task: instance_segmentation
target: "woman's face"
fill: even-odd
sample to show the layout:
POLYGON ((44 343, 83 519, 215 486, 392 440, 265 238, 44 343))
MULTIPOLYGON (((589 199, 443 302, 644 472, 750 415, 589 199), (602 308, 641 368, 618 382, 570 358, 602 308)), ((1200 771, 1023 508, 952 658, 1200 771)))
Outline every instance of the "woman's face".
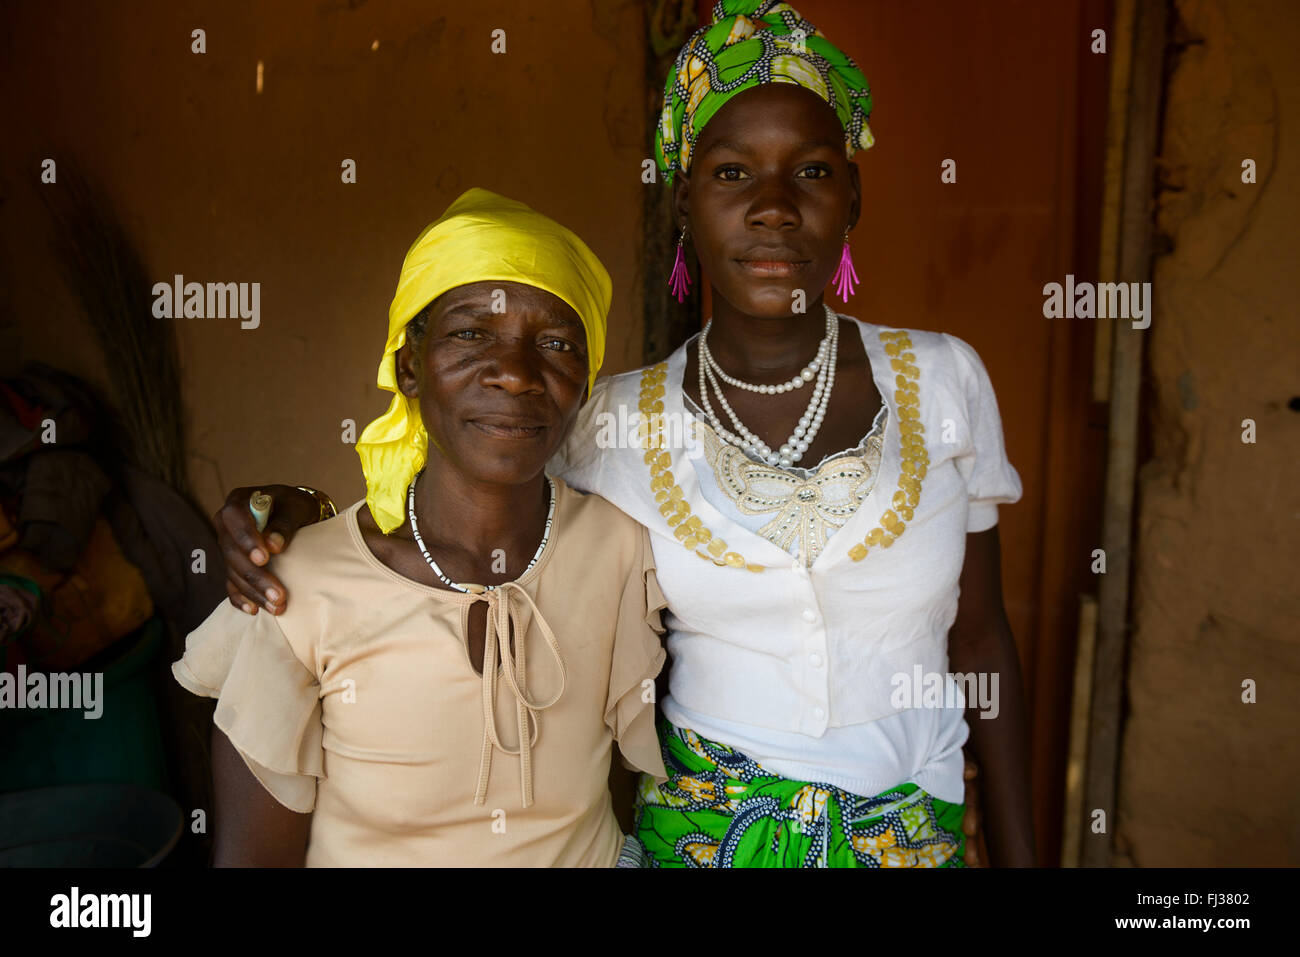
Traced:
POLYGON ((430 457, 440 455, 470 479, 493 484, 521 484, 539 476, 561 442, 584 401, 588 375, 586 333, 577 313, 558 297, 537 288, 514 282, 488 281, 458 286, 434 300, 423 340, 405 344, 397 354, 397 382, 403 394, 419 398, 420 411, 430 440, 430 457))
POLYGON ((736 95, 707 122, 697 142, 689 177, 678 177, 674 200, 679 221, 687 224, 701 264, 717 294, 744 314, 770 319, 792 315, 797 290, 802 290, 808 312, 837 269, 846 229, 856 223, 861 201, 857 167, 845 157, 843 129, 834 111, 817 95, 795 84, 767 83, 736 95))

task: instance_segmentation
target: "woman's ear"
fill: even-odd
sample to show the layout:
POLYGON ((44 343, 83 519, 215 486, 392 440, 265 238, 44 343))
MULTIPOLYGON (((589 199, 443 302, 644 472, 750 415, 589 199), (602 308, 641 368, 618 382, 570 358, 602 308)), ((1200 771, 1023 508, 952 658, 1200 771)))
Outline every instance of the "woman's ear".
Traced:
POLYGON ((689 211, 689 178, 683 171, 679 170, 675 172, 672 202, 676 226, 679 233, 683 226, 689 227, 690 218, 689 211))
POLYGON ((417 399, 420 393, 418 372, 419 368, 419 355, 408 339, 395 354, 395 377, 398 388, 403 395, 417 399))

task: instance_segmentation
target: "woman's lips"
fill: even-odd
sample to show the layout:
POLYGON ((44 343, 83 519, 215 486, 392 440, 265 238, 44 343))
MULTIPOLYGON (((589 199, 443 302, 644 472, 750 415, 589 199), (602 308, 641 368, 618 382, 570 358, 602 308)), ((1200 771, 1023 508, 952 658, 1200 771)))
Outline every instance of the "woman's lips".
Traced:
POLYGON ((490 436, 497 438, 520 440, 532 439, 539 436, 546 430, 546 426, 524 426, 493 423, 476 420, 470 420, 469 424, 490 436))
POLYGON ((807 266, 808 261, 739 260, 735 260, 739 266, 748 273, 756 277, 773 278, 788 278, 798 275, 807 266))

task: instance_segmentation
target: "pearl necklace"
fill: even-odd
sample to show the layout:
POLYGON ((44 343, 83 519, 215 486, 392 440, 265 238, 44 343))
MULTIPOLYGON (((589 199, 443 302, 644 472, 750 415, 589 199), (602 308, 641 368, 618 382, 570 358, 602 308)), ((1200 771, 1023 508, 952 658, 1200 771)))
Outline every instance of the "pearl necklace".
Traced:
POLYGON ((824 364, 828 354, 833 331, 833 322, 828 316, 827 331, 819 346, 816 356, 801 372, 786 382, 778 384, 752 384, 732 377, 723 370, 707 348, 700 350, 713 373, 731 386, 760 394, 778 394, 801 388, 806 384, 813 382, 818 371, 824 364))
MULTIPOLYGON (((453 589, 464 593, 477 594, 497 589, 497 585, 484 585, 473 583, 460 584, 452 581, 443 573, 428 551, 418 530, 414 506, 415 486, 422 471, 413 478, 408 490, 408 512, 409 522, 416 542, 425 560, 442 583, 453 589)), ((550 502, 542 539, 533 557, 520 577, 527 574, 537 563, 547 544, 552 528, 556 503, 556 488, 553 480, 547 475, 550 495, 550 502)))
POLYGON ((715 430, 725 441, 742 449, 746 454, 755 455, 771 466, 789 467, 798 462, 811 445, 823 422, 834 384, 839 326, 835 313, 824 305, 827 317, 827 332, 819 351, 816 384, 809 404, 788 441, 775 452, 741 422, 724 395, 714 371, 716 363, 708 349, 707 338, 711 320, 701 333, 698 345, 699 357, 699 384, 702 408, 715 430), (735 428, 735 433, 724 427, 709 402, 707 384, 713 386, 720 404, 735 428))

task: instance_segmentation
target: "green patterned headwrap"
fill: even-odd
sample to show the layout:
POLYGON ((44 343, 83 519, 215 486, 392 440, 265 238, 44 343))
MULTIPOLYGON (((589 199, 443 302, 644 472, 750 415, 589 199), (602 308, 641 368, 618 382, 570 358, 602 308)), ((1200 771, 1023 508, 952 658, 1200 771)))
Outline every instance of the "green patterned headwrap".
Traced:
POLYGON ((682 48, 667 79, 664 104, 655 138, 656 160, 666 183, 671 184, 676 169, 687 173, 700 131, 722 106, 741 91, 769 82, 793 83, 813 91, 834 109, 845 132, 846 156, 875 143, 867 123, 872 103, 868 82, 853 60, 832 44, 788 3, 771 0, 718 0, 712 11, 713 23, 696 31, 682 48))

